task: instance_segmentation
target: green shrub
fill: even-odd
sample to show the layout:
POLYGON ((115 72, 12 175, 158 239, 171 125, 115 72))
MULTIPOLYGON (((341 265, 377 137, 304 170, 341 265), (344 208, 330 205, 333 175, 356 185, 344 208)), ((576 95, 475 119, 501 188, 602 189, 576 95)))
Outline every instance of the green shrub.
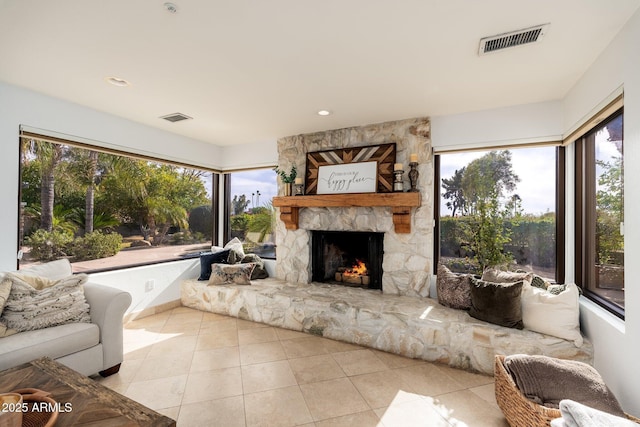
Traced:
POLYGON ((75 261, 99 259, 112 256, 118 253, 121 247, 122 241, 122 236, 116 233, 104 234, 99 231, 95 231, 75 239, 70 246, 70 254, 74 256, 75 261))
POLYGON ((442 258, 440 262, 446 266, 452 271, 457 273, 474 274, 482 275, 482 269, 475 259, 468 258, 442 258))
MULTIPOLYGON (((552 269, 555 265, 555 236, 556 230, 555 219, 554 215, 544 215, 539 217, 527 216, 516 219, 505 219, 504 228, 512 240, 504 245, 504 252, 511 253, 518 265, 531 265, 552 269)), ((460 217, 442 217, 440 221, 440 253, 441 257, 467 258, 473 259, 475 255, 471 244, 472 236, 470 231, 477 227, 472 225, 473 219, 470 215, 460 217)))
POLYGON ((249 226, 250 220, 250 215, 244 213, 236 215, 230 217, 230 226, 233 236, 242 236, 241 240, 243 240, 245 236, 249 226))
POLYGON ((174 245, 180 245, 200 243, 209 241, 209 239, 201 232, 182 231, 177 233, 172 234, 170 239, 169 244, 174 245))
POLYGON ((470 217, 442 217, 440 220, 440 251, 442 256, 449 257, 465 257, 470 255, 470 243, 471 239, 470 230, 470 217))
POLYGON ((57 231, 49 232, 42 229, 38 229, 25 239, 25 244, 31 247, 30 255, 34 260, 43 261, 49 261, 61 258, 67 256, 68 245, 72 242, 73 238, 71 234, 63 231, 57 231))

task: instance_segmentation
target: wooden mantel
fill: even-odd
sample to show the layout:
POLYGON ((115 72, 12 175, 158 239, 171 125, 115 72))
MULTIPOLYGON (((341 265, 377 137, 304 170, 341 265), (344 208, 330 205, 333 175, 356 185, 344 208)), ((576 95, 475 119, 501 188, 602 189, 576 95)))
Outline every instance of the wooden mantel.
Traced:
POLYGON ((296 196, 278 196, 273 198, 272 206, 280 208, 280 217, 287 229, 294 230, 298 229, 299 209, 307 207, 392 207, 393 221, 396 233, 411 233, 411 208, 421 206, 420 192, 398 192, 396 193, 364 193, 296 196))

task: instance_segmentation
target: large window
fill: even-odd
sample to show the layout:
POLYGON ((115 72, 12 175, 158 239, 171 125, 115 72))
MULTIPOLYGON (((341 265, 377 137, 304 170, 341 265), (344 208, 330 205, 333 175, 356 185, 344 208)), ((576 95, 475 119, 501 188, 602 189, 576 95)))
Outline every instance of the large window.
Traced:
POLYGON ((275 258, 275 211, 272 205, 272 199, 277 193, 277 175, 271 168, 229 173, 228 195, 229 207, 229 229, 227 234, 229 238, 237 237, 243 242, 245 253, 254 253, 264 258, 275 258))
POLYGON ((624 318, 624 196, 623 163, 623 112, 620 110, 596 126, 576 142, 576 279, 588 296, 620 316, 624 318))
POLYGON ((31 137, 23 137, 20 142, 21 190, 19 241, 22 258, 19 263, 21 268, 34 263, 63 258, 69 258, 75 272, 98 271, 178 259, 191 256, 210 248, 215 224, 212 203, 215 175, 208 171, 113 153, 100 152, 87 147, 31 137))
POLYGON ((558 231, 558 184, 558 157, 563 155, 562 148, 547 146, 528 148, 517 148, 505 150, 463 152, 437 155, 436 165, 439 178, 438 217, 437 227, 439 234, 437 245, 439 260, 454 271, 481 273, 486 266, 509 265, 513 268, 523 268, 553 280, 563 275, 558 270, 558 231))

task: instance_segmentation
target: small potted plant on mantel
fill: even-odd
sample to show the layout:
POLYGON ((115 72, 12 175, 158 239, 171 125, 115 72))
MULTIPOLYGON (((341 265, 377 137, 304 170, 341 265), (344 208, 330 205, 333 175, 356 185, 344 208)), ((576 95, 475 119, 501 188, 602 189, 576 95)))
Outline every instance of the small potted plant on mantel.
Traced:
POLYGON ((284 196, 291 196, 292 192, 292 185, 294 182, 297 175, 297 170, 294 164, 291 168, 289 175, 284 171, 280 169, 276 166, 274 170, 280 177, 283 183, 284 192, 284 196))

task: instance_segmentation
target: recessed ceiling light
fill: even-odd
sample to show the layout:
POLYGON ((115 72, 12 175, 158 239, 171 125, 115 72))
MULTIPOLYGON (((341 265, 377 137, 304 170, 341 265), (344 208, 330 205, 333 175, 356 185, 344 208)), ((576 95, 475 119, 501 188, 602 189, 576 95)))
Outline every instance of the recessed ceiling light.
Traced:
POLYGON ((117 77, 106 77, 105 80, 109 83, 116 86, 123 87, 129 86, 130 84, 128 81, 117 77))
POLYGON ((175 4, 170 2, 167 2, 163 5, 167 12, 172 13, 176 13, 178 9, 176 5, 175 4))
POLYGON ((328 110, 320 110, 316 113, 321 116, 327 116, 331 114, 332 113, 328 110))

